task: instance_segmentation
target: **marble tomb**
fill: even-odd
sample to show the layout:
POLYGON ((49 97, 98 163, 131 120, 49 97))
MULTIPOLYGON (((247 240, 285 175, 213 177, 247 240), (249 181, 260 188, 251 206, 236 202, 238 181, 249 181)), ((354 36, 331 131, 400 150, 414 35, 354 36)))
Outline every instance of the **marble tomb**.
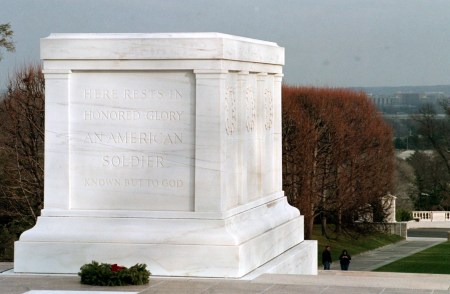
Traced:
POLYGON ((275 43, 216 33, 163 33, 159 34, 53 34, 40 41, 46 85, 45 158, 45 192, 44 207, 35 227, 23 233, 15 245, 14 271, 21 273, 77 273, 82 265, 93 260, 130 266, 136 263, 146 263, 153 275, 239 278, 253 272, 317 274, 317 243, 303 239, 303 218, 297 209, 290 206, 282 189, 281 100, 282 66, 284 62, 284 49, 275 43))

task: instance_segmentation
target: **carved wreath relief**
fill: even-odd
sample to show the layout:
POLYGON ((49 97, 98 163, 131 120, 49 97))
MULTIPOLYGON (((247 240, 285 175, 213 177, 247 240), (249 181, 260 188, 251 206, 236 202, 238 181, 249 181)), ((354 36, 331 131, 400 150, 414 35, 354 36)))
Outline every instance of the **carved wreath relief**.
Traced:
POLYGON ((264 91, 264 102, 265 116, 264 114, 265 129, 267 130, 271 129, 273 122, 273 97, 272 92, 268 89, 266 88, 264 91))
POLYGON ((255 96, 252 87, 247 87, 245 95, 246 100, 246 127, 248 132, 251 132, 254 128, 255 127, 256 113, 255 96))
POLYGON ((232 135, 234 132, 236 128, 237 124, 237 113, 236 102, 236 98, 233 87, 227 87, 225 95, 225 109, 226 121, 225 128, 228 135, 232 135))

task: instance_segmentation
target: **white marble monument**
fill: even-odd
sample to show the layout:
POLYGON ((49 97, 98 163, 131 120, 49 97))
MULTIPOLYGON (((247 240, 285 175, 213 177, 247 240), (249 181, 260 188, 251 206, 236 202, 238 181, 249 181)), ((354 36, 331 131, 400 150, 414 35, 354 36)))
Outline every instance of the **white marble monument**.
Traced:
POLYGON ((315 241, 303 241, 303 219, 298 210, 289 205, 282 189, 281 110, 281 84, 284 49, 274 43, 215 33, 175 33, 171 34, 53 34, 41 40, 41 51, 46 82, 45 192, 44 207, 35 227, 23 233, 15 245, 14 271, 29 273, 77 273, 81 265, 93 260, 130 266, 136 263, 146 263, 153 275, 219 277, 241 277, 255 270, 262 272, 317 274, 317 246, 315 241))

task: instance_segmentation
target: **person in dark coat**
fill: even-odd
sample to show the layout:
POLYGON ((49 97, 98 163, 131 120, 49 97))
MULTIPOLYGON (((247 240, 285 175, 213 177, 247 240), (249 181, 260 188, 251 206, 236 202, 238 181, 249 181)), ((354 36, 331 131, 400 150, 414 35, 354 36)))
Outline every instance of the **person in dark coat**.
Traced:
POLYGON ((324 270, 330 270, 331 262, 332 264, 331 251, 331 247, 327 245, 322 253, 322 263, 324 267, 324 270))
POLYGON ((340 262, 341 270, 348 270, 351 258, 352 257, 348 254, 347 250, 343 250, 340 256, 339 257, 340 262))

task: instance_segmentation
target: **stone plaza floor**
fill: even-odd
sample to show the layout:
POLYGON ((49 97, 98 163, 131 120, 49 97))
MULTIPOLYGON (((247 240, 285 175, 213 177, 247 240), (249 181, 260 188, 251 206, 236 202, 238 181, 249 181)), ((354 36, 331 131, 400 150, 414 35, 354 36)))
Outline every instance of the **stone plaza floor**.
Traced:
POLYGON ((101 287, 81 285, 79 278, 75 275, 32 275, 16 274, 12 272, 13 263, 0 263, 0 294, 97 294, 101 293, 120 294, 126 293, 130 294, 177 293, 185 294, 208 293, 228 293, 232 294, 249 293, 273 293, 288 294, 292 293, 319 294, 407 294, 439 294, 450 293, 450 275, 420 274, 396 273, 370 272, 371 269, 430 247, 447 239, 439 239, 409 238, 409 239, 352 257, 351 271, 332 270, 328 271, 319 270, 318 276, 265 274, 251 280, 236 279, 156 277, 152 276, 148 285, 119 287, 101 287))
POLYGON ((185 294, 208 293, 228 293, 232 294, 247 293, 275 293, 286 294, 291 293, 320 294, 360 294, 365 293, 394 294, 439 294, 450 293, 450 275, 413 274, 395 273, 361 272, 350 271, 346 272, 330 270, 332 271, 319 271, 318 276, 288 275, 265 274, 253 280, 212 279, 184 278, 169 278, 151 277, 149 285, 140 286, 112 287, 100 287, 81 285, 77 276, 60 276, 0 275, 0 294, 84 294, 103 293, 118 294, 123 292, 144 294, 163 293, 185 294))

